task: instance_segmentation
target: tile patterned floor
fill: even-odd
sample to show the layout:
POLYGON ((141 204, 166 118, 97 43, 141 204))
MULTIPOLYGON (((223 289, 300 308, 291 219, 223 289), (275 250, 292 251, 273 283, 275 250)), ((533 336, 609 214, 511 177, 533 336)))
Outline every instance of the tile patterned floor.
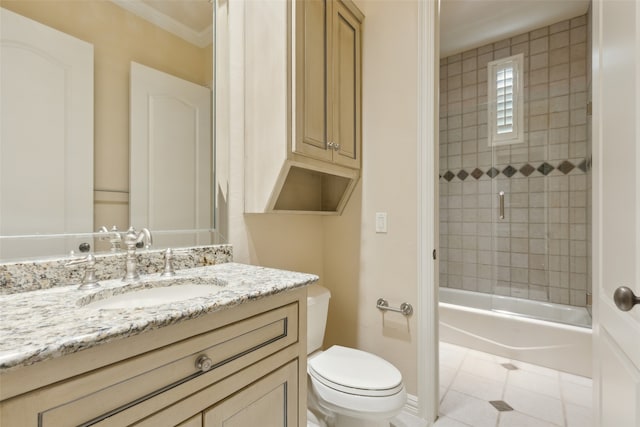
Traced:
POLYGON ((592 426, 591 413, 591 398, 592 384, 591 379, 568 374, 550 369, 465 348, 446 343, 440 341, 440 417, 435 424, 436 427, 586 427, 592 426), (514 409, 509 411, 502 403, 514 409), (494 405, 507 410, 499 411, 494 405))

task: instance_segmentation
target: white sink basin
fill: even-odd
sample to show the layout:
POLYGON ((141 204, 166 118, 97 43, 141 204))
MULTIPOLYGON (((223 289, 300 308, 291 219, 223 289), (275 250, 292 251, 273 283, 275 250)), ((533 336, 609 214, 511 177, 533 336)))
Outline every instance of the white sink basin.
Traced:
POLYGON ((166 286, 135 290, 99 299, 83 306, 86 308, 101 309, 132 309, 149 307, 178 302, 200 297, 209 297, 214 295, 224 289, 224 287, 215 285, 207 285, 185 284, 184 285, 166 286))

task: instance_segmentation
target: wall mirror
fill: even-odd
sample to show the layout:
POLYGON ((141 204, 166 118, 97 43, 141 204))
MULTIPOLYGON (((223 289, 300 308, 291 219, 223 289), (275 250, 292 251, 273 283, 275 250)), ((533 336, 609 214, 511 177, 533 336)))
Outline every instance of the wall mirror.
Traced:
MULTIPOLYGON (((38 78, 38 70, 52 80, 41 84, 2 84, 2 126, 0 160, 0 261, 28 257, 57 256, 79 250, 80 243, 89 243, 93 252, 110 251, 112 239, 96 232, 103 226, 110 230, 114 226, 123 231, 130 225, 150 228, 154 234, 154 248, 189 246, 221 242, 215 230, 214 135, 215 90, 214 71, 214 5, 208 0, 3 0, 2 75, 38 78), (90 79, 56 91, 55 81, 68 81, 75 72, 47 52, 42 59, 25 58, 22 54, 7 54, 19 44, 8 35, 9 28, 18 33, 22 30, 5 23, 7 11, 76 40, 89 50, 90 62, 78 62, 90 79), (198 102, 208 112, 193 114, 194 102, 179 97, 172 101, 165 91, 180 87, 201 88, 206 100, 198 102), (65 141, 56 146, 56 135, 77 134, 79 152, 65 141), (48 173, 63 174, 66 184, 47 189, 46 184, 53 181, 48 173), (77 208, 69 199, 80 198, 85 207, 77 208), (76 94, 91 95, 86 99, 77 100, 76 94), (201 141, 196 148, 189 141, 197 138, 201 141), (51 132, 43 123, 43 116, 52 127, 51 132), (25 132, 28 138, 21 137, 15 129, 25 132), (180 215, 190 209, 198 214, 180 215), (80 122, 79 129, 70 122, 80 122)), ((32 29, 32 37, 56 42, 56 38, 32 29)), ((69 49, 56 45, 52 49, 67 59, 69 49)))

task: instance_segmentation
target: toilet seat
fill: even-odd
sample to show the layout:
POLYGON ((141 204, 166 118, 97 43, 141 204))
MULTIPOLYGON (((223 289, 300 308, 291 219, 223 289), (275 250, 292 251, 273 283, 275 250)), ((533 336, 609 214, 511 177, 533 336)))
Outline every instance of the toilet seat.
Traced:
POLYGON ((385 360, 375 355, 360 350, 338 346, 332 347, 308 361, 308 372, 312 378, 326 386, 338 391, 361 396, 380 397, 395 395, 403 389, 402 376, 397 368, 385 360))
POLYGON ((374 419, 389 418, 398 414, 406 402, 406 391, 402 382, 402 375, 393 365, 381 358, 372 354, 358 350, 339 346, 334 346, 308 361, 308 372, 312 389, 317 398, 320 405, 338 413, 365 419, 374 419))

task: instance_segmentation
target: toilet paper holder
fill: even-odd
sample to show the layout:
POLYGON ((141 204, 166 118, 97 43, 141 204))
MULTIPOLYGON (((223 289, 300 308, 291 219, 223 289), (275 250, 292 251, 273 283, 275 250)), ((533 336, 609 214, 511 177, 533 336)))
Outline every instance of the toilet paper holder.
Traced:
POLYGON ((391 311, 400 313, 406 316, 410 316, 413 312, 413 308, 411 304, 404 302, 401 304, 399 308, 391 307, 389 306, 388 301, 383 298, 379 298, 376 304, 376 308, 382 311, 391 311))

